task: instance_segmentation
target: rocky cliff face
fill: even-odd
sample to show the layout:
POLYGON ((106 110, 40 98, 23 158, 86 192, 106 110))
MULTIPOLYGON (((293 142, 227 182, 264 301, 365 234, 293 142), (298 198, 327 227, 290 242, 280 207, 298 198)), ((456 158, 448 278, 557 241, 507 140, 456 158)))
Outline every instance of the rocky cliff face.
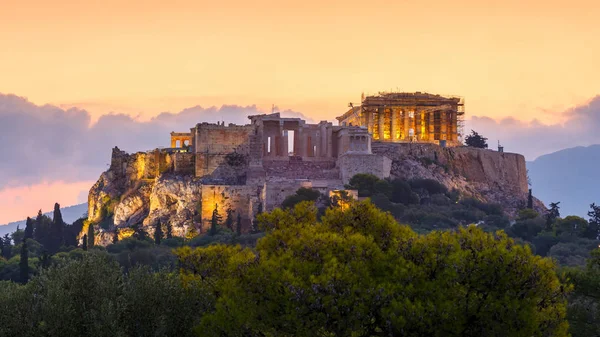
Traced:
MULTIPOLYGON (((115 147, 112 154, 111 166, 91 188, 88 199, 89 219, 95 226, 97 235, 96 242, 103 245, 110 243, 117 228, 122 236, 132 235, 132 226, 142 226, 150 236, 159 222, 171 224, 173 236, 184 236, 192 229, 202 233, 202 219, 210 216, 212 208, 205 212, 201 211, 203 185, 200 179, 195 177, 192 172, 172 173, 174 155, 154 151, 128 154, 115 147)), ((372 143, 373 157, 385 156, 389 165, 391 159, 390 177, 410 179, 415 178, 425 178, 437 180, 449 188, 458 190, 462 195, 471 196, 483 201, 501 204, 509 215, 514 217, 518 209, 526 204, 528 192, 527 172, 524 157, 518 154, 507 153, 462 147, 444 148, 431 144, 410 144, 372 143)), ((243 196, 222 192, 217 193, 211 189, 206 201, 212 206, 218 196, 220 206, 224 207, 234 202, 245 207, 252 193, 240 186, 243 196)), ((533 207, 542 212, 546 209, 536 198, 533 207)), ((288 174, 291 182, 299 176, 280 167, 288 174)), ((326 166, 323 172, 339 172, 326 166)), ((302 171, 302 178, 311 178, 302 171)), ((320 179, 319 174, 312 179, 320 179)), ((276 185, 278 191, 282 186, 276 185)))
MULTIPOLYGON (((112 154, 111 166, 109 170, 103 173, 91 189, 88 198, 88 219, 93 223, 97 223, 97 242, 103 245, 111 242, 115 229, 129 228, 136 225, 143 226, 148 233, 152 234, 156 225, 159 221, 171 224, 173 236, 184 236, 193 226, 197 227, 197 217, 201 194, 201 182, 191 175, 184 175, 168 173, 160 174, 160 167, 171 160, 167 155, 159 158, 153 153, 142 153, 128 154, 115 147, 112 154)), ((122 231, 130 235, 132 231, 122 231)))
MULTIPOLYGON (((433 144, 409 144, 373 143, 372 152, 392 159, 391 176, 408 179, 417 178, 425 178, 437 180, 445 185, 450 189, 456 189, 464 195, 469 195, 486 202, 502 204, 509 215, 514 217, 521 206, 527 202, 528 192, 528 179, 525 159, 521 154, 507 153, 502 153, 490 150, 465 147, 442 148, 433 144)), ((534 208, 541 212, 545 211, 545 207, 542 202, 534 198, 534 208)))

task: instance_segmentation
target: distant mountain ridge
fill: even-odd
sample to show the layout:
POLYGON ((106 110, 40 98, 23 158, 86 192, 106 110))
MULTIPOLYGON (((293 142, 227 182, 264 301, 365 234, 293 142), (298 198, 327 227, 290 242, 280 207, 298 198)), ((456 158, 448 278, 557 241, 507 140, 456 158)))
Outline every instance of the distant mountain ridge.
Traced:
POLYGON ((527 164, 532 184, 533 194, 540 199, 547 205, 551 202, 560 201, 560 208, 561 216, 574 215, 586 217, 591 203, 600 204, 600 161, 600 144, 585 147, 581 146, 562 150, 541 156, 527 164))
MULTIPOLYGON (((80 204, 67 207, 61 208, 61 212, 63 219, 67 224, 71 224, 78 219, 84 215, 87 211, 87 203, 82 203, 84 204, 80 204)), ((17 228, 24 229, 27 220, 22 220, 20 221, 12 222, 4 225, 0 225, 0 236, 3 236, 8 233, 9 234, 14 232, 17 228)), ((45 213, 43 213, 51 218, 53 217, 53 211, 45 213)), ((38 214, 32 214, 31 217, 34 217, 38 214)))

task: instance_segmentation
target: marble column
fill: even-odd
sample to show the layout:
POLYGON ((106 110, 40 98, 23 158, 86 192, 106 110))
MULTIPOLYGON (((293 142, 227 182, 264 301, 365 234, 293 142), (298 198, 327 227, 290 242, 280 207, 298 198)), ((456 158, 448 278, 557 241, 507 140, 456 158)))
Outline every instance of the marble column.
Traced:
POLYGON ((378 127, 379 141, 384 141, 384 135, 385 109, 383 108, 379 108, 378 111, 378 127))
POLYGON ((397 134, 396 136, 398 124, 397 121, 397 109, 392 109, 390 123, 390 127, 391 139, 392 141, 396 141, 397 139, 397 134))

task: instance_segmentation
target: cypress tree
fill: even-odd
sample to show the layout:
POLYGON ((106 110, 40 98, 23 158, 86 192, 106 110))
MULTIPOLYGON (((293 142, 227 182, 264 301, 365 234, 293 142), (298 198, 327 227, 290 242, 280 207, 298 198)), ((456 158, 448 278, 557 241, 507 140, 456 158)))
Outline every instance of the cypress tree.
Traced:
POLYGON ((5 259, 9 260, 11 256, 12 246, 12 242, 9 234, 5 234, 5 235, 2 241, 3 241, 3 244, 4 248, 2 251, 2 255, 5 259))
POLYGON ((87 237, 88 243, 87 243, 90 248, 94 246, 95 242, 94 231, 93 225, 89 223, 87 237))
POLYGON ((65 225, 60 209, 60 205, 57 203, 55 203, 54 208, 53 218, 51 230, 51 242, 50 253, 52 254, 56 252, 60 247, 60 246, 64 244, 64 233, 65 225))
POLYGON ((528 198, 527 208, 532 209, 533 209, 533 202, 532 189, 529 189, 529 193, 528 198))
POLYGON ((134 232, 134 238, 135 238, 142 241, 146 239, 148 235, 147 233, 142 226, 139 223, 133 226, 134 232))
POLYGON ((214 208, 211 220, 211 224, 210 235, 215 235, 217 232, 217 230, 221 220, 221 217, 218 212, 218 204, 215 204, 215 208, 214 208))
POLYGON ((87 234, 85 234, 82 239, 82 249, 85 251, 89 250, 88 249, 88 243, 87 234))
POLYGON ((33 220, 29 217, 27 217, 25 230, 24 233, 24 238, 27 239, 31 239, 33 238, 34 228, 34 224, 33 220))
POLYGON ((241 235, 242 229, 242 221, 241 214, 242 213, 238 212, 236 226, 236 232, 238 236, 241 235))
POLYGON ((233 231, 233 212, 231 208, 228 208, 226 212, 227 214, 225 222, 225 226, 232 231, 233 231))
POLYGON ((154 240, 156 245, 160 245, 160 243, 163 237, 162 225, 159 220, 159 222, 156 226, 154 234, 154 240))
POLYGON ((50 265, 51 264, 51 260, 50 256, 46 250, 44 250, 41 257, 40 258, 39 262, 40 262, 39 266, 43 269, 47 269, 50 265))
POLYGON ((115 233, 113 234, 112 243, 115 244, 117 243, 119 239, 118 236, 118 229, 115 229, 115 233))
POLYGON ((41 243, 42 240, 41 240, 45 233, 44 232, 43 215, 41 209, 40 209, 35 220, 33 234, 33 238, 37 241, 41 243))
POLYGON ((167 239, 171 239, 172 237, 172 226, 169 221, 168 223, 167 221, 166 228, 166 237, 167 239))
POLYGON ((28 282, 29 275, 28 254, 28 250, 27 241, 28 240, 24 239, 21 247, 20 258, 19 266, 20 272, 20 282, 24 284, 28 282))

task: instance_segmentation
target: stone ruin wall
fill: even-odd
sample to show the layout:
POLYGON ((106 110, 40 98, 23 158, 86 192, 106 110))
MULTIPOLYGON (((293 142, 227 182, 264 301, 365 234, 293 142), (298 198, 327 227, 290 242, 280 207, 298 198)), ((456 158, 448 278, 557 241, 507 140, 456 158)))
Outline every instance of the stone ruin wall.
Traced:
POLYGON ((392 160, 385 156, 373 154, 356 154, 348 153, 338 157, 338 164, 341 175, 341 179, 346 185, 352 177, 357 174, 364 173, 372 174, 381 179, 388 178, 390 175, 392 160))
POLYGON ((198 177, 217 178, 215 179, 223 178, 228 179, 237 174, 223 167, 226 155, 230 153, 236 152, 249 157, 250 151, 249 137, 254 131, 254 127, 250 125, 244 126, 239 126, 231 124, 229 126, 206 124, 199 124, 196 129, 195 146, 195 175, 198 177))
POLYGON ((238 213, 242 215, 242 232, 249 232, 251 227, 251 222, 258 210, 259 206, 264 197, 263 190, 257 186, 235 185, 202 185, 201 190, 201 211, 202 227, 201 232, 205 233, 209 231, 211 226, 212 215, 216 204, 218 212, 221 217, 221 223, 223 226, 227 216, 227 209, 233 210, 234 231, 238 213))
POLYGON ((173 172, 181 174, 195 174, 195 155, 192 153, 182 152, 178 152, 171 155, 173 159, 173 172))
POLYGON ((265 211, 271 211, 275 208, 280 206, 283 201, 289 196, 295 194, 298 189, 303 187, 314 189, 327 196, 330 190, 343 189, 343 185, 341 179, 321 180, 316 179, 312 180, 302 179, 269 178, 266 183, 266 200, 265 211))
POLYGON ((389 157, 395 161, 410 158, 425 158, 442 165, 446 167, 454 173, 465 177, 468 181, 498 186, 522 194, 528 192, 527 173, 526 164, 524 156, 519 154, 493 151, 486 149, 479 149, 467 147, 442 148, 434 144, 388 143, 373 142, 372 147, 373 153, 389 157))

